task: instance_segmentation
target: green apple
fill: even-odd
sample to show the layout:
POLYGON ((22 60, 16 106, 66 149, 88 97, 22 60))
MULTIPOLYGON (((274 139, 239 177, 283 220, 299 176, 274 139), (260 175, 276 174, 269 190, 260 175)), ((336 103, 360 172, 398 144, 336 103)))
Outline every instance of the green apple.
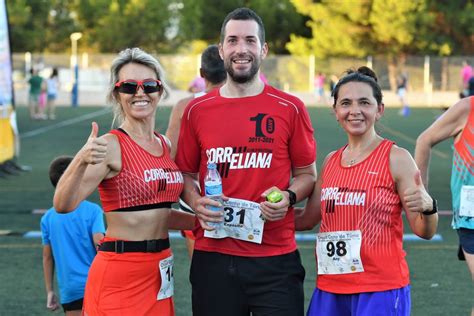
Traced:
POLYGON ((283 199, 283 195, 278 191, 274 190, 268 194, 266 198, 268 202, 275 203, 279 202, 283 199))

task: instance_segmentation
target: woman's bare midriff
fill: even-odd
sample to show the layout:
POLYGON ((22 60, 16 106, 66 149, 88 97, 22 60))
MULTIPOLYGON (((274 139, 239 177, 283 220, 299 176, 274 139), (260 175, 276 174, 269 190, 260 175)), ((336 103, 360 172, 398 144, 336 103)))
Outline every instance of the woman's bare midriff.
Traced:
POLYGON ((167 208, 162 208, 160 209, 152 209, 140 211, 124 212, 110 212, 106 213, 107 228, 106 235, 108 237, 124 240, 136 241, 168 238, 168 218, 171 210, 167 208))

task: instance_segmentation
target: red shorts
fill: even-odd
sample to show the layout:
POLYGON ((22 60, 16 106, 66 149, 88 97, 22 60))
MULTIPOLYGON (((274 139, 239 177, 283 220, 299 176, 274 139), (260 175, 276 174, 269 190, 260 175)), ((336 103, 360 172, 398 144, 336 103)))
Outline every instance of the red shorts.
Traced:
MULTIPOLYGON (((174 316, 174 303, 172 297, 157 300, 162 283, 160 268, 160 261, 173 255, 170 248, 157 253, 142 253, 138 252, 120 253, 98 251, 89 271, 85 292, 83 308, 83 314, 91 316, 100 315, 153 315, 174 316)), ((103 241, 109 241, 114 240, 106 237, 103 241)))
POLYGON ((197 239, 196 238, 194 235, 192 230, 182 230, 181 233, 183 237, 193 240, 197 239))

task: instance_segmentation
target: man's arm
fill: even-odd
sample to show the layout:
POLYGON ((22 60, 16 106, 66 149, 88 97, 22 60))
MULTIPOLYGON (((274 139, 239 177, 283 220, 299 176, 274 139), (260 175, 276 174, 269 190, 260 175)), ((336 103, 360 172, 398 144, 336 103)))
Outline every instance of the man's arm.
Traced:
MULTIPOLYGON (((316 183, 317 174, 315 162, 311 163, 313 164, 303 168, 293 168, 293 177, 292 182, 288 189, 296 193, 297 199, 297 203, 307 198, 311 193, 314 187, 315 181, 316 183)), ((288 192, 283 193, 289 196, 288 192)))
POLYGON ((59 308, 59 304, 55 293, 53 288, 54 280, 53 281, 54 273, 54 264, 51 247, 50 245, 43 245, 43 268, 45 287, 47 295, 47 302, 46 306, 49 310, 53 311, 59 308))
POLYGON ((168 228, 170 229, 181 230, 191 230, 194 228, 195 220, 196 216, 187 212, 182 211, 173 209, 170 209, 170 215, 168 221, 168 228))
MULTIPOLYGON (((305 199, 311 194, 314 187, 316 179, 316 171, 315 164, 314 161, 311 165, 301 168, 293 168, 293 175, 292 182, 288 188, 296 194, 296 203, 305 199)), ((274 221, 283 219, 286 215, 290 204, 289 192, 280 190, 280 188, 272 187, 263 192, 261 196, 265 199, 268 194, 273 190, 277 190, 281 192, 284 198, 280 202, 274 203, 267 201, 260 203, 260 207, 263 217, 267 220, 274 221)))
POLYGON ((181 124, 181 120, 184 110, 189 102, 194 98, 189 97, 179 101, 172 109, 170 116, 169 123, 167 130, 165 134, 171 141, 171 158, 174 160, 176 153, 179 136, 180 128, 181 124))
POLYGON ((451 107, 429 127, 423 132, 420 135, 417 139, 414 158, 417 165, 421 173, 422 179, 425 186, 428 187, 428 175, 431 152, 431 148, 440 142, 449 138, 455 137, 460 134, 466 124, 468 115, 470 108, 470 98, 464 98, 451 107))

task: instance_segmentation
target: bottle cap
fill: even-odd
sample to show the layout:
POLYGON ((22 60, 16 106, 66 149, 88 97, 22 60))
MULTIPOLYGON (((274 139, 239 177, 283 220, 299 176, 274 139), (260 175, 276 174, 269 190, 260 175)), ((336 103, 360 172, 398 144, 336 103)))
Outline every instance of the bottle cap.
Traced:
POLYGON ((210 169, 216 169, 216 164, 214 163, 208 163, 207 168, 210 169))

